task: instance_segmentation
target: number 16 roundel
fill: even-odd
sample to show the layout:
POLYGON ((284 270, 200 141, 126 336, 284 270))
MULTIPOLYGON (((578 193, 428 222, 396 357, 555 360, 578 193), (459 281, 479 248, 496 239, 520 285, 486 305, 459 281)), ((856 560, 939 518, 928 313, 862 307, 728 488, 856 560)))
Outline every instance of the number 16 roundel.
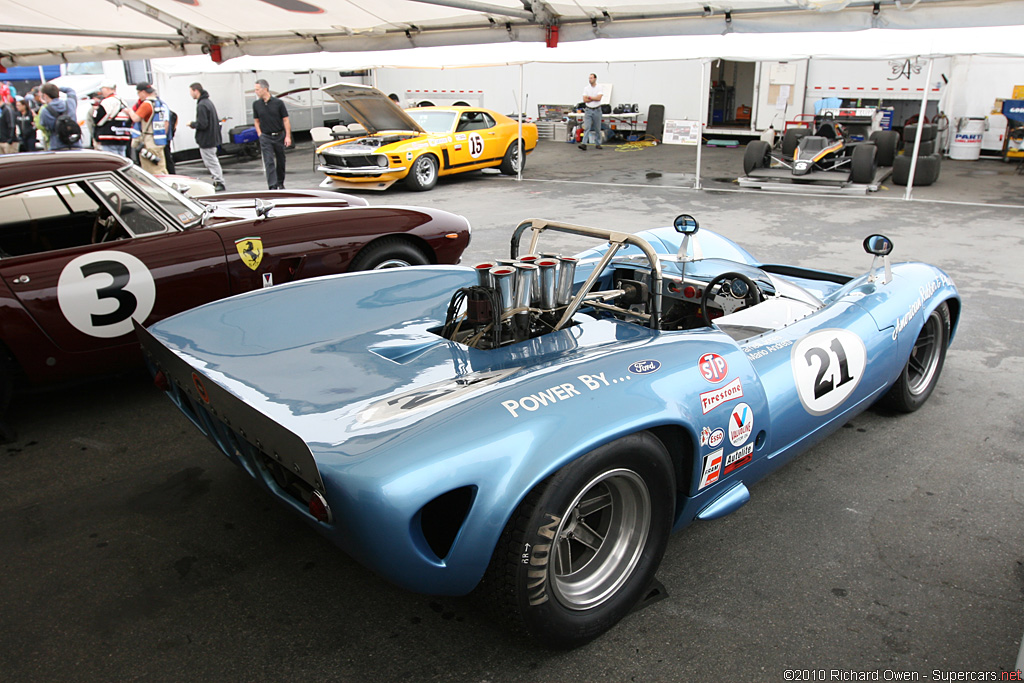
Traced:
POLYGON ((59 306, 64 316, 72 326, 87 335, 102 338, 113 338, 132 332, 132 318, 142 323, 152 311, 155 301, 156 289, 153 277, 144 263, 134 256, 124 252, 108 250, 79 256, 68 263, 60 274, 57 290, 59 306))
POLYGON ((843 329, 827 329, 814 332, 802 338, 792 347, 791 362, 795 382, 800 400, 807 412, 813 415, 824 415, 833 411, 845 402, 853 393, 863 376, 866 365, 866 348, 861 338, 854 333, 843 329))

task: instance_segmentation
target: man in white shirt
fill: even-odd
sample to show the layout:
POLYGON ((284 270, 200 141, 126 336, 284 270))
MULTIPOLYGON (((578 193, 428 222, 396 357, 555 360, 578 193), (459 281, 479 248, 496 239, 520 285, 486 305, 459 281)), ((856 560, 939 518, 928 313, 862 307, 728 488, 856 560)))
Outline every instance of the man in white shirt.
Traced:
POLYGON ((601 150, 601 127, 602 119, 601 102, 603 95, 603 87, 597 84, 597 76, 592 72, 589 76, 589 84, 583 89, 583 101, 585 106, 583 120, 584 132, 580 149, 586 151, 588 139, 592 132, 596 138, 596 148, 601 150))

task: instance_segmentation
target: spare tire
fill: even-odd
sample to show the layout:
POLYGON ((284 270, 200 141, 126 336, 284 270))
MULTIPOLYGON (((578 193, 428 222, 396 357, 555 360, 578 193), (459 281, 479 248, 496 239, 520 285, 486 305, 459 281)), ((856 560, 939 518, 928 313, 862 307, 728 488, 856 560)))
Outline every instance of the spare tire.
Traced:
MULTIPOLYGON (((911 124, 904 127, 903 139, 907 143, 913 144, 917 133, 917 124, 911 124)), ((924 124, 922 131, 922 141, 926 141, 935 139, 937 126, 934 124, 924 124)))
POLYGON ((800 139, 810 134, 809 128, 803 127, 798 127, 794 128, 789 128, 785 131, 782 142, 782 154, 787 157, 792 157, 798 144, 800 139))
POLYGON ((850 181, 854 183, 863 184, 869 184, 873 182, 876 174, 877 166, 876 158, 878 150, 876 146, 872 144, 861 144, 854 148, 852 155, 850 181))
POLYGON ((892 166, 897 153, 900 140, 899 134, 893 131, 876 131, 870 134, 870 140, 875 143, 877 150, 876 161, 879 166, 892 166))
MULTIPOLYGON (((918 157, 914 178, 914 186, 928 186, 935 183, 939 176, 942 155, 936 154, 918 157)), ((895 185, 907 186, 910 176, 910 169, 913 158, 909 156, 900 156, 894 161, 892 180, 895 185)))

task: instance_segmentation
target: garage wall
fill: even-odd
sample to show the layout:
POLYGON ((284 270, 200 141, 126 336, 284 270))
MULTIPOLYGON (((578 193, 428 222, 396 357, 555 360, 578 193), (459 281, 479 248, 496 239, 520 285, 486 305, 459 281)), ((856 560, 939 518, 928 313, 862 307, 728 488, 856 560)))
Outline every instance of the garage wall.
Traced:
POLYGON ((948 116, 952 119, 963 117, 978 117, 988 115, 996 98, 1012 99, 1014 85, 1024 85, 1024 60, 1017 58, 1008 58, 973 56, 953 57, 952 75, 950 89, 943 103, 948 116))

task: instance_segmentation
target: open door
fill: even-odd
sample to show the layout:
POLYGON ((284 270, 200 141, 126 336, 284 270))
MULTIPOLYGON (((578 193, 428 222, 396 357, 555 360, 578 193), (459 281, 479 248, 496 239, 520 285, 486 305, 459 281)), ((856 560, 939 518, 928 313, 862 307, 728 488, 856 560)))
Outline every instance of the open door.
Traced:
POLYGON ((759 63, 758 90, 757 104, 755 108, 755 128, 761 132, 771 126, 781 135, 787 121, 797 120, 803 113, 807 75, 807 60, 792 60, 790 61, 765 61, 759 63))

